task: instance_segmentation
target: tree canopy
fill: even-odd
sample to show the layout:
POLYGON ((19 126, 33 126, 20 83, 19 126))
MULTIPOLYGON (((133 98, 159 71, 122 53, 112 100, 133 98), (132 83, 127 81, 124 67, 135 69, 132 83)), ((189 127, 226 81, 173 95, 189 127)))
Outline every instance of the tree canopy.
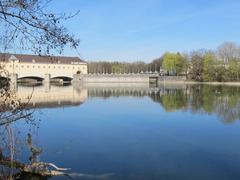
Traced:
POLYGON ((168 74, 178 75, 182 73, 183 73, 183 72, 187 65, 187 60, 179 53, 165 53, 164 57, 163 58, 163 68, 168 71, 168 74))

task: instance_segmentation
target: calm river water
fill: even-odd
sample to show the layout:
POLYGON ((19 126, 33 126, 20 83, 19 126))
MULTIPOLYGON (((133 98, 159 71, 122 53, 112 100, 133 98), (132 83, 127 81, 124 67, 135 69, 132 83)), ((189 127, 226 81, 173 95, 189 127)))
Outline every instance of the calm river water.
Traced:
MULTIPOLYGON (((151 86, 147 84, 87 84, 89 85, 57 87, 53 85, 49 87, 41 86, 35 87, 29 106, 36 106, 34 114, 35 121, 31 123, 20 121, 14 124, 14 132, 19 136, 19 146, 16 158, 28 163, 30 154, 25 141, 28 133, 32 135, 33 143, 44 151, 37 158, 41 161, 53 163, 61 167, 71 168, 70 173, 89 174, 78 179, 96 179, 100 178, 122 180, 132 179, 141 180, 155 179, 160 180, 240 180, 240 87, 195 85, 166 85, 151 86)), ((32 92, 32 87, 18 86, 18 96, 23 99, 32 92)), ((50 179, 69 179, 66 177, 58 177, 50 179)), ((80 174, 75 174, 77 180, 80 174)))

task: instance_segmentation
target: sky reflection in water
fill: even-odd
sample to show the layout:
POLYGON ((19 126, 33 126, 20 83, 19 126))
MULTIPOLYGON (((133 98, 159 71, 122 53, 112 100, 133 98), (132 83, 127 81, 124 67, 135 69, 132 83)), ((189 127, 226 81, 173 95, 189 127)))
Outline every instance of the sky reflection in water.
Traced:
MULTIPOLYGON (((75 172, 97 174, 113 173, 110 179, 212 179, 240 179, 240 145, 239 141, 240 131, 239 121, 240 117, 240 87, 212 86, 161 85, 157 87, 151 87, 145 84, 128 85, 114 84, 90 84, 79 87, 68 86, 64 87, 36 87, 31 103, 40 108, 34 116, 41 119, 38 129, 34 131, 34 142, 44 150, 40 161, 52 162, 62 167, 70 167, 75 172)), ((30 91, 30 87, 18 87, 18 94, 23 97, 30 91)), ((21 122, 16 124, 22 135, 28 131, 25 124, 21 122)), ((22 150, 23 158, 27 162, 28 151, 22 150)), ((64 177, 52 179, 66 179, 64 177)))

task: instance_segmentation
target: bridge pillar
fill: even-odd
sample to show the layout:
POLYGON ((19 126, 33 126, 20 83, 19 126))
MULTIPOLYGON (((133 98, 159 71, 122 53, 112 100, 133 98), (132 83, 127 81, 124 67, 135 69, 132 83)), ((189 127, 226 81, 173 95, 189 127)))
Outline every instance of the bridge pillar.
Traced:
POLYGON ((50 83, 51 77, 51 75, 49 74, 45 74, 44 81, 44 83, 50 83))
POLYGON ((16 90, 17 88, 17 84, 18 74, 14 73, 10 74, 10 83, 11 89, 12 89, 16 90))
POLYGON ((45 90, 45 92, 49 92, 50 91, 50 87, 51 75, 49 74, 45 74, 45 76, 43 82, 45 90))
POLYGON ((45 92, 49 92, 51 88, 50 82, 45 82, 43 83, 45 92))

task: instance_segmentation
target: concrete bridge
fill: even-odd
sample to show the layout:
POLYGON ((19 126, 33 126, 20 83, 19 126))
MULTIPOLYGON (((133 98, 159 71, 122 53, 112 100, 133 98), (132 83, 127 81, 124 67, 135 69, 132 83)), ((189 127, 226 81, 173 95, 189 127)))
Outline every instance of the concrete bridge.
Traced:
POLYGON ((29 55, 15 54, 0 54, 0 60, 1 66, 6 72, 10 74, 10 77, 13 82, 36 82, 43 81, 47 82, 54 81, 72 81, 74 74, 87 74, 87 63, 83 61, 77 57, 70 57, 50 56, 52 57, 44 56, 29 55))

